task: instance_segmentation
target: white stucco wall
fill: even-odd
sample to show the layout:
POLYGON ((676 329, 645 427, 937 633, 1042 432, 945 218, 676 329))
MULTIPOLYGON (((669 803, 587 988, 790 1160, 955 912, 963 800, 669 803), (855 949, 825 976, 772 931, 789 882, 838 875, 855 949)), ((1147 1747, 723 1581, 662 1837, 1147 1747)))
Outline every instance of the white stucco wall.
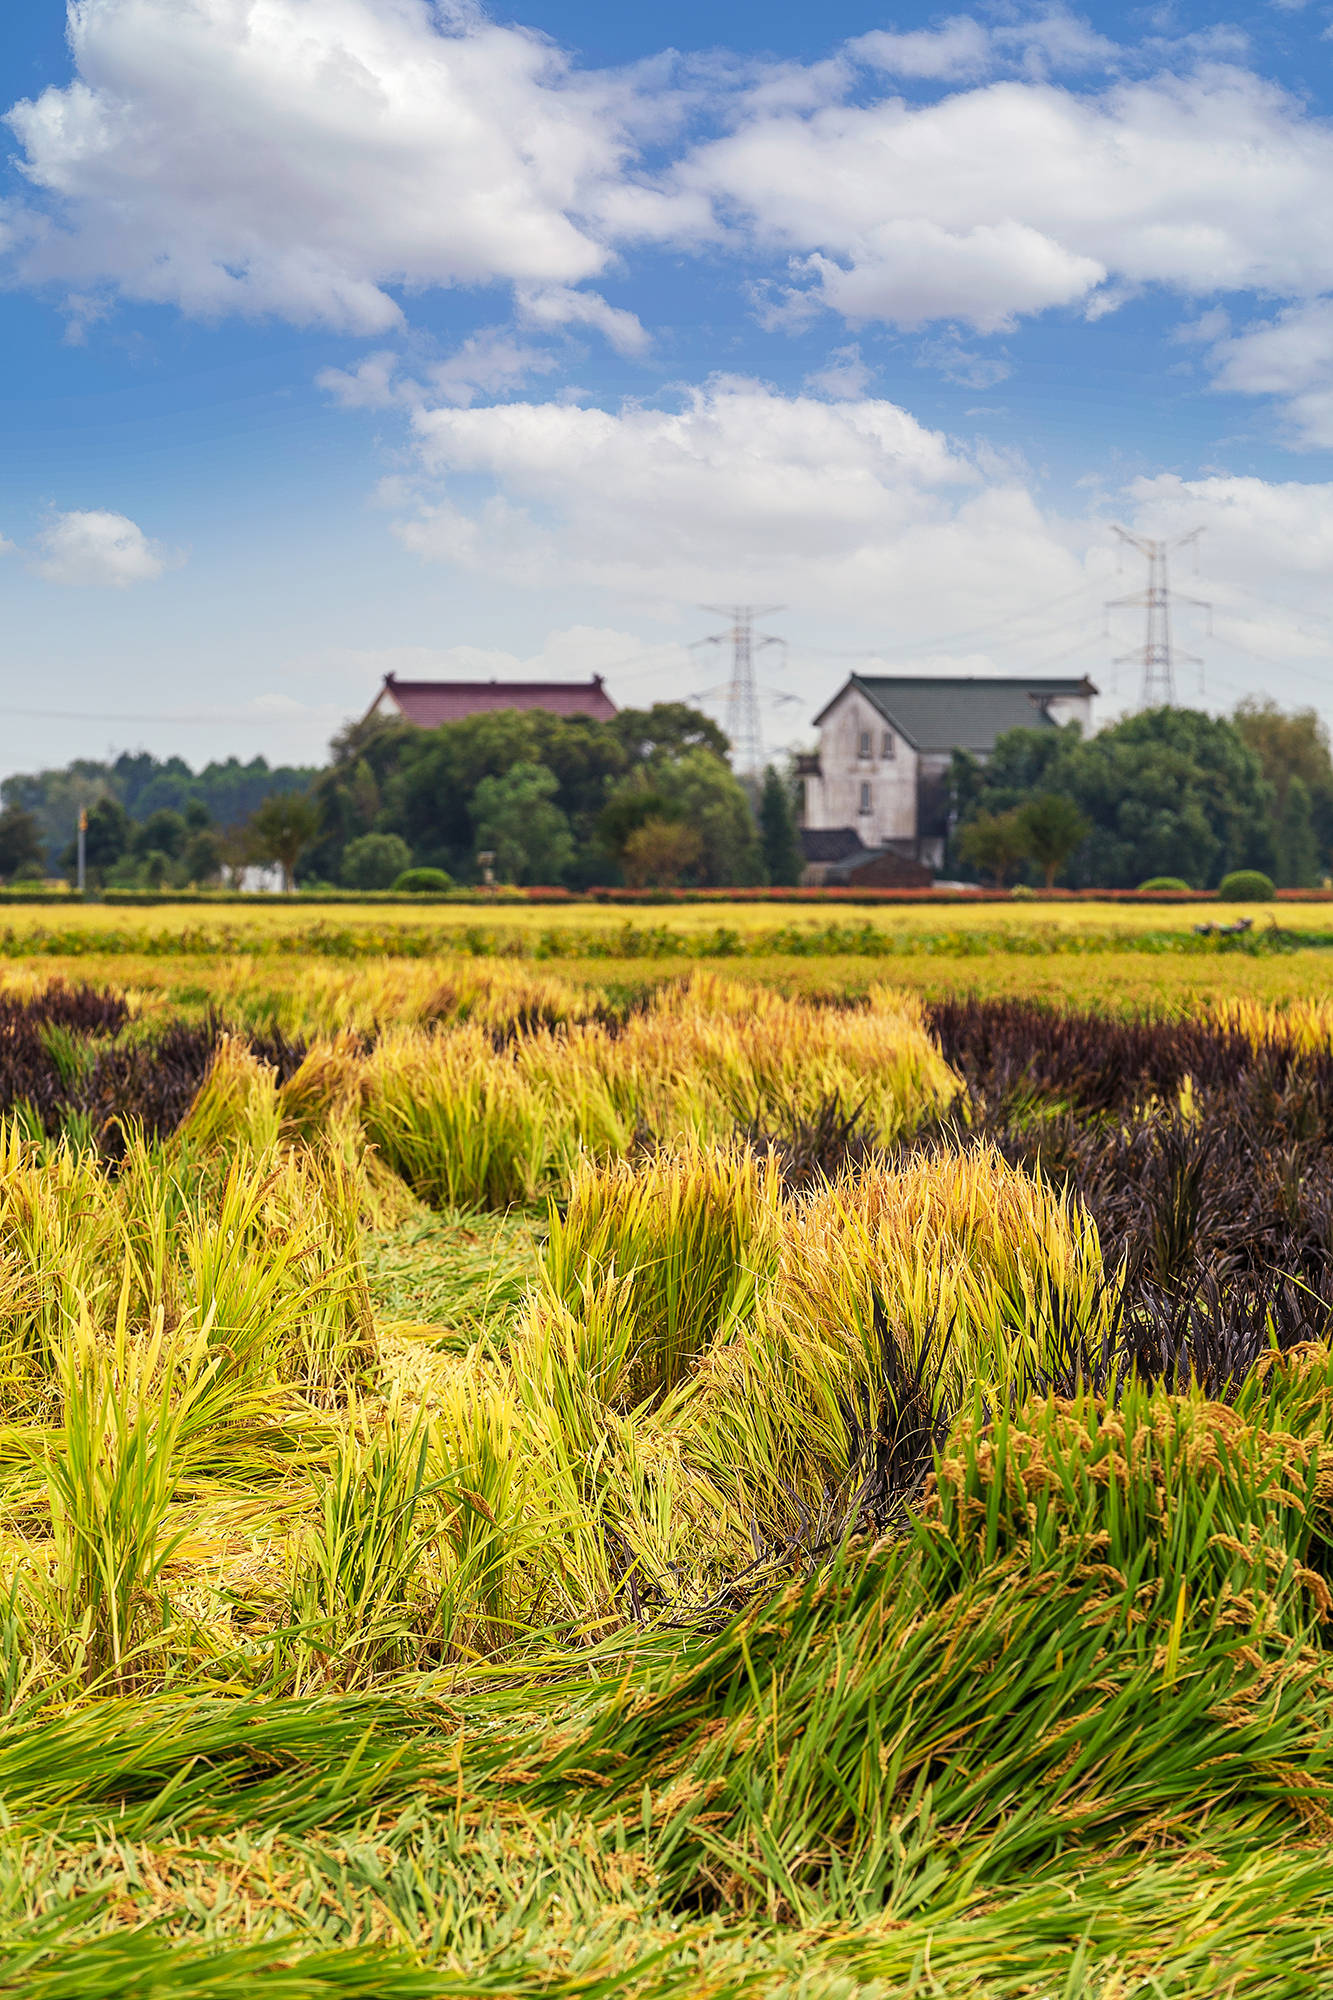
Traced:
POLYGON ((891 840, 913 840, 916 834, 917 754, 858 690, 848 687, 829 712, 820 728, 820 779, 806 778, 806 825, 812 829, 855 828, 866 846, 874 847, 891 840), (869 738, 869 754, 863 754, 862 738, 869 738), (869 802, 868 810, 862 806, 863 787, 869 802), (884 755, 886 736, 893 754, 884 755))
POLYGON ((1092 697, 1084 695, 1055 697, 1046 703, 1046 711, 1053 723, 1063 725, 1075 719, 1081 724, 1083 734, 1086 738, 1093 733, 1092 712, 1092 697))

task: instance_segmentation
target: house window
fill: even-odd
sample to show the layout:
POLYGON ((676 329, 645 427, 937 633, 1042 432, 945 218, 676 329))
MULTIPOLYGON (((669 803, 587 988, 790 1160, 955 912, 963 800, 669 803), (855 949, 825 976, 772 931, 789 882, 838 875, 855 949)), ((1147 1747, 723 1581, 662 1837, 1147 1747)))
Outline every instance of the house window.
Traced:
POLYGON ((887 729, 883 732, 882 741, 882 757, 889 760, 896 755, 896 746, 893 732, 887 729))
POLYGON ((859 756, 863 759, 869 759, 872 753, 871 746, 871 732, 867 730, 861 730, 859 738, 859 756))
POLYGON ((867 815, 871 810, 871 785, 867 782, 863 782, 860 786, 860 797, 859 812, 867 815))

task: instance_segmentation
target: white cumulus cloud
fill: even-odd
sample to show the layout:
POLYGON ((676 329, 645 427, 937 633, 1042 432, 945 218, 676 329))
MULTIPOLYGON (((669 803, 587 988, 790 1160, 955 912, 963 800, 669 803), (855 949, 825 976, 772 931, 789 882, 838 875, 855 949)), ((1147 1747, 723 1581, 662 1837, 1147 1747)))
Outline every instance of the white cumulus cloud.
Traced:
POLYGON ((21 272, 28 280, 111 285, 137 299, 173 303, 194 314, 268 313, 375 334, 401 319, 393 288, 510 280, 537 286, 571 286, 602 268, 607 253, 577 218, 581 208, 621 167, 626 93, 614 84, 576 75, 544 37, 492 23, 471 6, 437 7, 424 0, 73 0, 68 27, 78 80, 13 107, 8 119, 24 150, 22 169, 47 206, 10 220, 21 272))
POLYGON ((987 482, 968 456, 892 402, 866 397, 783 396, 760 381, 723 377, 685 392, 675 409, 650 408, 628 401, 613 411, 558 403, 513 402, 471 409, 421 406, 412 416, 422 474, 415 512, 398 522, 399 535, 418 553, 508 581, 536 587, 570 583, 658 607, 702 600, 771 598, 844 617, 920 620, 948 574, 968 574, 976 587, 1015 604, 1077 580, 1072 559, 1043 527, 1031 497, 1017 481, 987 482))
POLYGON ((727 136, 701 145, 675 169, 674 184, 686 195, 710 201, 736 232, 793 260, 797 286, 852 321, 881 320, 908 327, 947 317, 989 332, 1044 308, 1090 301, 1108 283, 1115 299, 1149 283, 1195 297, 1244 288, 1300 298, 1333 285, 1333 130, 1275 87, 1241 68, 1211 64, 1089 93, 1009 78, 915 104, 897 97, 772 112, 761 104, 727 136))
POLYGON ((992 332, 1050 308, 1110 309, 1147 284, 1195 297, 1246 290, 1293 302, 1333 288, 1333 129, 1297 99, 1198 40, 1116 48, 1060 7, 860 36, 814 64, 674 64, 670 57, 620 73, 582 71, 546 37, 491 20, 468 0, 72 0, 69 36, 77 77, 9 111, 32 195, 0 215, 0 239, 20 280, 64 286, 82 331, 115 292, 205 315, 269 313, 381 337, 398 326, 414 290, 498 282, 514 287, 519 324, 543 333, 586 327, 629 356, 645 352, 650 337, 633 312, 591 288, 618 255, 648 243, 730 255, 789 291, 768 307, 769 324, 800 324, 800 306, 912 328, 941 319, 992 332), (687 115, 706 136, 687 147, 679 136, 687 115), (1077 72, 1079 88, 1050 81, 1077 72))
POLYGON ((1281 399, 1296 442, 1305 446, 1323 448, 1333 445, 1333 300, 1324 298, 1286 309, 1270 321, 1257 323, 1217 342, 1209 356, 1215 367, 1215 386, 1234 392, 1281 399))
POLYGON ((62 585, 122 588, 159 578, 176 561, 161 545, 149 539, 135 522, 119 513, 102 510, 75 510, 57 514, 38 532, 30 551, 30 565, 44 580, 62 585))

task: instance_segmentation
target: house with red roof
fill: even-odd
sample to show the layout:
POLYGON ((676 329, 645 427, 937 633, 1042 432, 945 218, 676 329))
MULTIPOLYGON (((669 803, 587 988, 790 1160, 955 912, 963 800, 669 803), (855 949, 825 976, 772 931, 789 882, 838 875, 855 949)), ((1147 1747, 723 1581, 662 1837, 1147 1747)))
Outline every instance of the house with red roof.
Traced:
POLYGON ((390 672, 366 714, 365 721, 376 715, 398 717, 429 729, 479 713, 512 709, 539 710, 561 716, 585 715, 604 722, 618 713, 598 674, 586 682, 544 681, 446 681, 400 680, 390 672))

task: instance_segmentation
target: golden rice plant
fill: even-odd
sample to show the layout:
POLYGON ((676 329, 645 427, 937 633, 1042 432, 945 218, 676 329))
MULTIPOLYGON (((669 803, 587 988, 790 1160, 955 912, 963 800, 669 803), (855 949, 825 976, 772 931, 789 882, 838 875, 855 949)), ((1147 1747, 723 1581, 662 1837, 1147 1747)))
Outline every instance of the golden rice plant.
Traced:
POLYGON ((928 1036, 915 1000, 876 987, 864 1008, 822 1007, 698 972, 627 1022, 615 1050, 617 1067, 639 1076, 642 1099, 653 1107, 667 1132, 686 1130, 702 1137, 726 1138, 739 1127, 779 1128, 814 1115, 822 1103, 836 1096, 848 1110, 859 1107, 864 1124, 886 1144, 933 1112, 942 1111, 957 1093, 958 1081, 928 1036))
POLYGON ((413 1421, 392 1401, 377 1425, 353 1408, 328 1470, 316 1469, 314 1516, 303 1522, 292 1543, 288 1629, 279 1645, 273 1678, 278 1686, 299 1694, 330 1686, 345 1689, 363 1685, 390 1667, 411 1664, 419 1651, 413 1594, 416 1575, 429 1546, 421 1521, 428 1449, 419 1414, 413 1421))
POLYGON ((242 1142, 258 1152, 277 1140, 280 1125, 276 1070, 256 1057, 244 1040, 229 1036, 223 1038, 206 1076, 179 1130, 179 1140, 199 1150, 229 1149, 242 1142))
POLYGON ((503 1207, 536 1200, 556 1176, 558 1166, 571 1165, 575 1149, 571 1120, 522 1074, 510 1054, 498 1051, 480 1028, 465 1027, 437 1036, 397 1036, 381 1044, 366 1061, 364 1118, 367 1135, 384 1161, 433 1207, 503 1207))
POLYGON ((816 1496, 849 1470, 851 1411, 874 1406, 886 1333, 909 1368, 929 1345, 934 1357, 925 1374, 938 1409, 947 1410, 983 1384, 999 1397, 1056 1363, 1069 1336, 1101 1337, 1110 1309, 1096 1227, 1078 1203, 1010 1166, 991 1148, 867 1168, 793 1203, 785 1215, 781 1258, 774 1283, 759 1295, 753 1324, 705 1358, 699 1377, 702 1396, 691 1412, 691 1455, 722 1494, 790 1520, 789 1491, 816 1496))
POLYGON ((121 1691, 132 1685, 171 1616, 163 1591, 163 1571, 187 1532, 183 1525, 169 1526, 169 1511, 181 1472, 181 1446, 211 1385, 215 1365, 202 1338, 166 1338, 161 1319, 148 1337, 135 1337, 129 1327, 126 1283, 109 1337, 101 1339, 86 1316, 72 1331, 56 1357, 64 1421, 48 1438, 44 1474, 50 1525, 50 1561, 34 1593, 47 1614, 57 1655, 84 1686, 107 1685, 121 1691))
POLYGON ((776 1163, 743 1149, 693 1148, 636 1163, 583 1161, 576 1171, 563 1209, 553 1204, 542 1268, 544 1286, 562 1306, 597 1313, 604 1287, 614 1299, 623 1356, 613 1374, 603 1374, 606 1399, 626 1408, 676 1387, 703 1349, 727 1338, 753 1313, 756 1296, 776 1259, 781 1183, 776 1163))
MULTIPOLYGON (((953 1101, 958 1082, 931 1042, 914 1005, 877 988, 866 1009, 820 1008, 698 974, 613 1030, 588 1018, 534 1029, 502 1042, 472 1023, 429 1035, 406 1031, 387 1037, 366 1059, 360 1076, 365 1130, 383 1161, 433 1206, 504 1206, 563 1191, 582 1151, 604 1159, 625 1155, 644 1132, 662 1142, 733 1139, 739 1130, 788 1128, 836 1098, 886 1144, 953 1101)), ((286 1089, 297 1122, 336 1090, 350 1103, 355 1059, 345 1052, 335 1060, 325 1053, 286 1089)))

